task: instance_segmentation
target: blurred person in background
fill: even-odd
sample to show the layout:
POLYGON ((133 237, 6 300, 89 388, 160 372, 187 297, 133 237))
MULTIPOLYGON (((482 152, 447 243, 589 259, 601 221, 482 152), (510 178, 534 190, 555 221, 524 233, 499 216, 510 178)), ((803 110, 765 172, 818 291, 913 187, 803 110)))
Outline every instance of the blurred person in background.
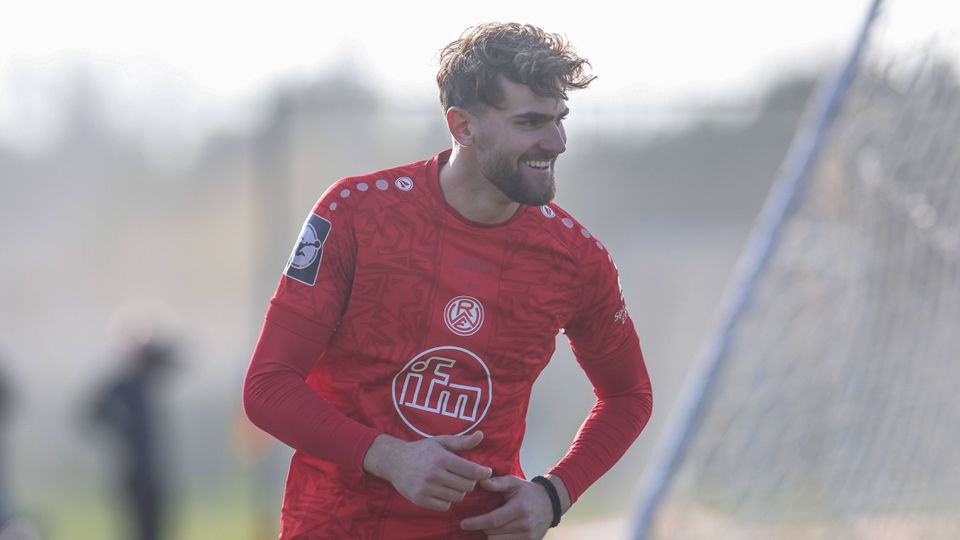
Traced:
MULTIPOLYGON (((5 370, 0 369, 0 540, 39 540, 41 534, 31 520, 19 513, 14 501, 13 492, 7 472, 7 434, 14 407, 14 395, 13 386, 8 378, 5 370)), ((0 367, 3 367, 3 357, 0 355, 0 367)))
POLYGON ((91 419, 111 431, 121 453, 120 466, 120 489, 130 517, 129 523, 133 530, 128 537, 140 540, 157 540, 162 539, 166 505, 162 471, 158 453, 158 440, 162 437, 158 425, 159 382, 174 365, 174 348, 169 342, 150 337, 134 345, 125 359, 121 371, 109 379, 92 399, 91 419))
POLYGON ((637 334, 625 306, 613 257, 591 233, 552 201, 556 160, 566 147, 567 90, 584 88, 595 78, 561 36, 513 23, 480 25, 443 49, 438 77, 442 106, 453 147, 430 159, 336 182, 325 192, 307 218, 270 306, 244 382, 244 406, 252 422, 294 448, 281 514, 281 538, 541 538, 579 496, 623 455, 644 427, 652 411, 652 393, 637 334), (533 383, 551 357, 559 331, 566 333, 577 359, 593 385, 597 400, 564 458, 544 476, 525 481, 518 457, 533 383))
MULTIPOLYGON (((13 515, 13 508, 10 493, 10 489, 6 466, 7 432, 12 405, 12 398, 10 385, 7 379, 5 370, 0 370, 0 530, 2 530, 13 515)), ((3 366, 3 358, 0 356, 0 366, 3 366)))

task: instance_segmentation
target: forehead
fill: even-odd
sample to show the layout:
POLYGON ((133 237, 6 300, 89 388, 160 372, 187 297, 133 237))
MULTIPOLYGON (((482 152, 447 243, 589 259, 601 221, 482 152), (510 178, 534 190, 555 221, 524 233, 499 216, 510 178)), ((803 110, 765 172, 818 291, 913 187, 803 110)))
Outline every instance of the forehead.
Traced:
POLYGON ((510 115, 534 112, 552 115, 557 115, 566 109, 565 99, 546 96, 542 96, 535 93, 526 85, 514 82, 502 77, 500 82, 503 93, 503 98, 496 108, 510 115))

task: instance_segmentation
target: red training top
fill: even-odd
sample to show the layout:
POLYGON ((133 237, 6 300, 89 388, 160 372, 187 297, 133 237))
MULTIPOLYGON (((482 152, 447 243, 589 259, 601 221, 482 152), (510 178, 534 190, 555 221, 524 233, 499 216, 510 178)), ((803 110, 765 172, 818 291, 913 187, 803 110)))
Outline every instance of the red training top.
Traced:
POLYGON ((483 514, 503 504, 503 496, 478 489, 444 513, 417 507, 398 494, 389 483, 362 471, 363 455, 380 432, 406 440, 483 430, 483 442, 460 456, 493 469, 495 475, 522 475, 519 456, 532 384, 554 353, 556 333, 565 331, 577 359, 593 385, 598 399, 566 456, 550 472, 560 477, 574 500, 619 459, 646 424, 652 409, 651 387, 635 330, 624 303, 615 265, 605 246, 557 205, 521 206, 510 220, 493 226, 469 222, 443 199, 437 169, 449 159, 449 149, 430 160, 338 181, 325 192, 308 218, 271 304, 244 385, 244 405, 251 421, 296 449, 290 468, 281 517, 281 538, 484 538, 459 529, 461 519, 483 514))

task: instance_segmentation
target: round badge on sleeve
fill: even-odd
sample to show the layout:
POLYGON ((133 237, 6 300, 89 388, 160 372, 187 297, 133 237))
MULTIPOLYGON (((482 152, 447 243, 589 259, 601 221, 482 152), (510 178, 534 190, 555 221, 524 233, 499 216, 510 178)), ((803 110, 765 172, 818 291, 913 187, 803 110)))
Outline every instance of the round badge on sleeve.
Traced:
POLYGON ((409 177, 400 177, 395 180, 395 184, 397 188, 403 191, 407 192, 413 189, 414 185, 413 181, 409 177))

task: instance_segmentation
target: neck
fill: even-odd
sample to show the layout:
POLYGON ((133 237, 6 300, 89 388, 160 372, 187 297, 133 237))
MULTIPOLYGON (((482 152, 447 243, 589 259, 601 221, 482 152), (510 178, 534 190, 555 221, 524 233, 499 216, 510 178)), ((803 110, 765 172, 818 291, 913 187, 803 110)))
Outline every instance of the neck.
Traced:
POLYGON ((516 212, 520 204, 509 199, 481 173, 476 160, 469 149, 455 144, 449 160, 439 171, 439 182, 444 199, 465 218, 478 224, 498 224, 510 219, 516 212))

